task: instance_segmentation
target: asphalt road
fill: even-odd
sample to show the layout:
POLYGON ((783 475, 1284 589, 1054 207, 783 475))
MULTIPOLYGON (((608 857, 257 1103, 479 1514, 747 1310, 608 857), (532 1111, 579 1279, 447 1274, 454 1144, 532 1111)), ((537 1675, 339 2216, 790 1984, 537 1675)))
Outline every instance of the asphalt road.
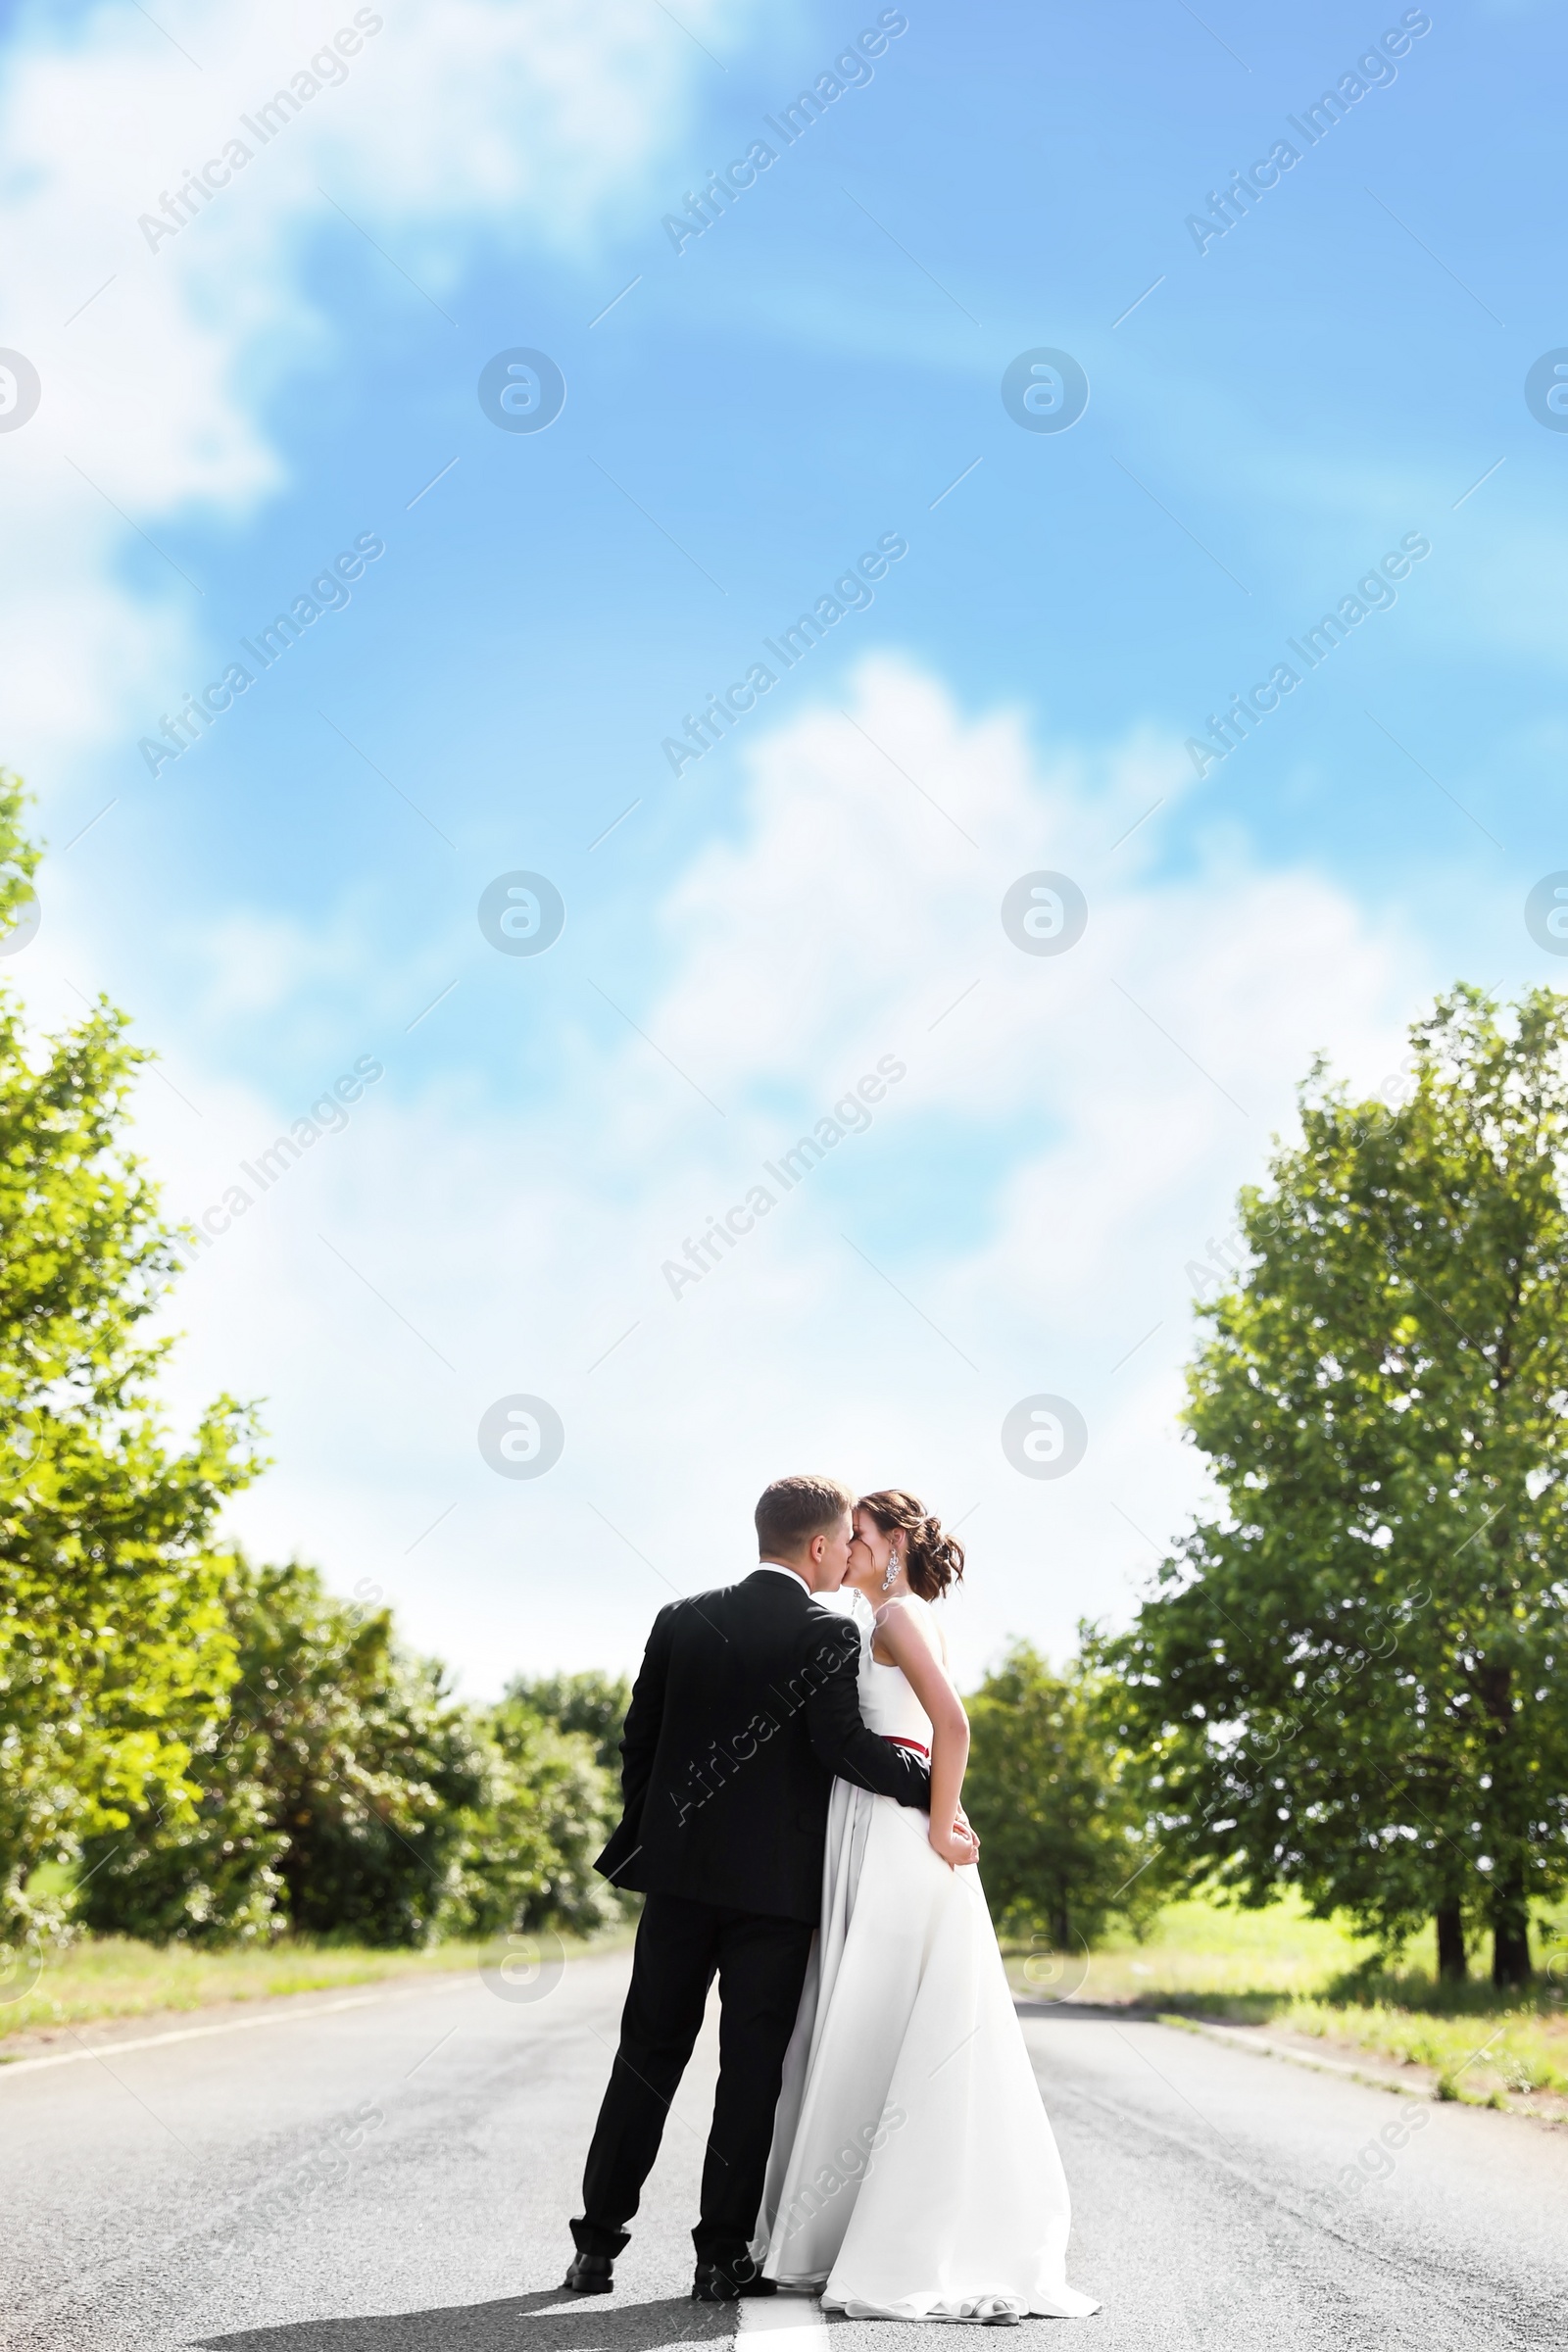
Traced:
MULTIPOLYGON (((70 2065, 0 2068, 0 2343, 33 2352, 165 2352, 195 2344, 244 2352, 643 2352, 730 2341, 734 2310, 689 2303, 690 2237, 714 2054, 711 2023, 692 2066, 613 2297, 586 2302, 559 2293, 583 2152, 610 2059, 628 1957, 612 1954, 504 1997, 474 1976, 267 2005, 208 2032, 201 2017, 165 2024, 189 2037, 130 2048, 154 2028, 131 2028, 70 2065)), ((1074 2189, 1073 2282, 1102 2297, 1104 2311, 1076 2329, 1097 2352, 1346 2347, 1348 2352, 1568 2345, 1568 2135, 1521 2118, 1408 2100, 1144 2023, 1050 2010, 1025 2014, 1025 2030, 1074 2189)), ((807 2302, 749 2306, 745 2333, 796 2332, 792 2352, 831 2340, 833 2352, 929 2352, 930 2332, 882 2323, 821 2325, 807 2302)), ((1035 2339, 1069 2323, 1025 2323, 1035 2339)))

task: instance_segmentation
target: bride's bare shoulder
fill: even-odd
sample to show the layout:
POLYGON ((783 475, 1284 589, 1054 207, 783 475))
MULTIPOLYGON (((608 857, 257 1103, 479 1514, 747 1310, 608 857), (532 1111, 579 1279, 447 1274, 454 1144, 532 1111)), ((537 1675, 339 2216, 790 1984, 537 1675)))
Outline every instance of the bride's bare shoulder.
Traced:
POLYGON ((890 1639, 890 1646, 899 1642, 918 1641, 942 1657, 945 1647, 931 1605, 913 1593, 899 1595, 881 1605, 876 1614, 877 1631, 890 1639))

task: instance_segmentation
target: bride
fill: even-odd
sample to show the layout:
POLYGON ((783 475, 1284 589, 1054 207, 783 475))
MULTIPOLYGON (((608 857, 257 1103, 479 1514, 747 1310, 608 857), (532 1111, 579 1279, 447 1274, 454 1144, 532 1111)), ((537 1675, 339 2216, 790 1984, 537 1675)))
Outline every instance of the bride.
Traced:
POLYGON ((1064 2283, 1070 2197, 1025 2047, 969 1844, 955 1823, 968 1751, 968 1722, 947 1667, 946 1644, 931 1604, 963 1570, 963 1547, 906 1493, 883 1490, 858 1503, 847 1582, 861 1629, 860 1706, 867 1727, 930 1759, 930 1818, 838 1779, 831 1794, 820 1929, 786 2064, 754 2258, 782 2286, 820 2292, 823 2308, 852 2317, 1013 2324, 1026 2314, 1086 2318, 1100 2306, 1064 2283))

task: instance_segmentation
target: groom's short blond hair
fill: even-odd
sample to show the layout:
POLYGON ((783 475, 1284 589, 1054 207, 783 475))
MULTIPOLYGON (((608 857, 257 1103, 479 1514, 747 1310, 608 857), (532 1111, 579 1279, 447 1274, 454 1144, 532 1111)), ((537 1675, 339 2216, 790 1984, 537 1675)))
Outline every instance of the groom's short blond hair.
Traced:
POLYGON ((770 1483, 756 1505, 755 1519, 760 1556, 792 1555, 803 1549, 817 1535, 830 1533, 855 1506, 855 1492, 831 1476, 791 1475, 770 1483))

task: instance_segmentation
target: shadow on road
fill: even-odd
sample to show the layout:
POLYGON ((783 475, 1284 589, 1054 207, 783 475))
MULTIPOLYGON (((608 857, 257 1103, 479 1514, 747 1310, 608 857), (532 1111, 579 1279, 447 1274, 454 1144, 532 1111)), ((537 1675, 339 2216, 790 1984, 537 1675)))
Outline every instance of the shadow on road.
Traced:
POLYGON ((323 2319, 192 2339, 207 2352, 517 2352, 524 2343, 528 2352, 653 2352, 734 2335, 735 2314, 730 2306, 695 2304, 685 2297, 642 2303, 620 2303, 617 2297, 574 2299, 565 2305, 559 2287, 482 2304, 391 2315, 323 2319))
POLYGON ((1130 2004, 1101 2004, 1076 2000, 1035 2001, 1015 1996, 1013 2004, 1016 2015, 1034 2020, 1051 2018, 1066 2022, 1158 2023, 1158 2018, 1152 2010, 1139 2008, 1130 2004))

